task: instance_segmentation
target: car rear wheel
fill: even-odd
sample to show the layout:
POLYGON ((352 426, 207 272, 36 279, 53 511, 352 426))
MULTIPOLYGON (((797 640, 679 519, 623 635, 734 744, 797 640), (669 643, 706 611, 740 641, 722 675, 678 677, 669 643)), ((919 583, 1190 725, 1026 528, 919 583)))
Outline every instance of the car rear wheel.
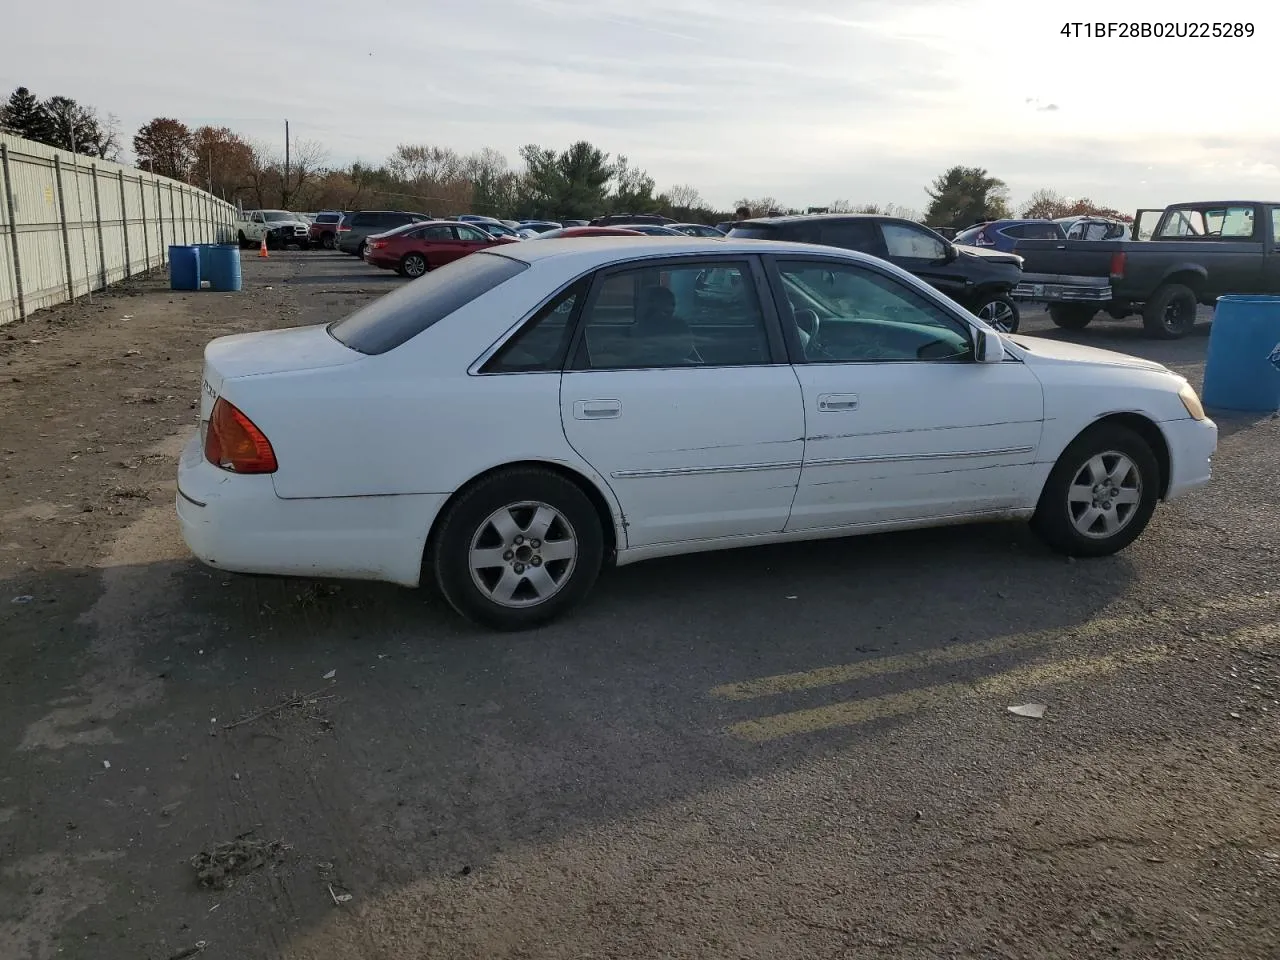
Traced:
POLYGON ((1096 307, 1066 304, 1054 304, 1049 307, 1048 313, 1053 323, 1060 328, 1073 330, 1082 329, 1089 325, 1096 315, 1098 311, 1096 307))
POLYGON ((330 250, 335 249, 335 239, 333 233, 325 233, 322 237, 321 242, 323 249, 330 250))
POLYGON ((998 331, 1006 333, 1017 333, 1020 321, 1020 312, 1015 302, 1007 296, 1001 295, 993 295, 982 298, 975 311, 976 315, 998 331))
POLYGON ((400 270, 401 274, 411 279, 415 279, 422 276, 428 271, 429 267, 424 256, 418 253, 409 253, 401 259, 400 270))
POLYGON ((1146 302, 1143 312, 1143 322, 1146 333, 1153 338, 1170 340, 1183 338, 1194 329, 1198 303, 1194 290, 1184 285, 1173 283, 1159 288, 1150 300, 1146 302))
POLYGON ((441 593, 455 610, 470 620, 497 630, 525 630, 552 620, 584 598, 598 577, 604 554, 604 535, 598 515, 585 493, 568 478, 541 468, 512 468, 486 477, 464 492, 448 508, 431 540, 428 557, 441 593))
POLYGON ((1148 443, 1138 433, 1118 424, 1100 424, 1082 433, 1064 451, 1047 480, 1031 525, 1053 549, 1071 556, 1093 557, 1113 554, 1132 543, 1146 528, 1159 498, 1160 473, 1157 460, 1148 443))

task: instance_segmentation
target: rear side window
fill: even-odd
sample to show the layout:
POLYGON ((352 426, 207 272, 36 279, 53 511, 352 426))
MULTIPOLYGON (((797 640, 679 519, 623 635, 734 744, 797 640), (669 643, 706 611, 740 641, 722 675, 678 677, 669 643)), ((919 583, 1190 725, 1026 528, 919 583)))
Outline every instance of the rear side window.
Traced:
POLYGON ((322 224, 331 224, 338 223, 341 218, 341 214, 326 214, 322 213, 317 216, 315 222, 322 224))
POLYGON ((778 231, 773 227, 755 225, 739 226, 734 226, 727 235, 732 238, 745 239, 774 240, 778 238, 778 231))
POLYGON ((865 252, 875 252, 879 246, 874 223, 867 221, 848 221, 823 224, 819 232, 820 242, 825 245, 865 252))
POLYGON ((1008 236, 1021 239, 1042 240, 1049 240, 1062 239, 1063 233, 1060 226, 1056 224, 1043 224, 1029 223, 1008 227, 1003 232, 1008 236))
POLYGON ((328 332, 345 346, 365 354, 374 355, 385 353, 401 345, 455 311, 527 269, 528 264, 486 252, 479 252, 431 271, 424 276, 369 304, 344 319, 330 325, 328 332))
POLYGON ((362 227, 374 225, 377 221, 376 214, 360 213, 352 217, 350 222, 353 227, 362 227))

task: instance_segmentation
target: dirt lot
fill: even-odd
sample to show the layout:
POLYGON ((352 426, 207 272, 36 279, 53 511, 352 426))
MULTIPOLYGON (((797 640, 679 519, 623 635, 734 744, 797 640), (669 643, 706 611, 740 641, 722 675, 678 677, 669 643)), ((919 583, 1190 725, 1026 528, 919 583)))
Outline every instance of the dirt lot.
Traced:
MULTIPOLYGON (((1171 958, 1239 960, 1280 957, 1280 738, 1280 567, 1280 420, 1226 417, 1213 486, 1160 511, 1145 538, 1119 558, 1073 564, 1051 555, 1018 525, 967 528, 655 561, 609 574, 578 616, 530 635, 493 637, 459 623, 435 598, 392 587, 232 577, 202 568, 187 557, 172 516, 174 457, 193 425, 202 344, 225 333, 328 320, 403 281, 335 253, 292 253, 247 260, 244 294, 176 294, 150 279, 0 330, 0 958, 352 960, 426 958, 1171 958), (1010 715, 1009 705, 1047 703, 1043 720, 1010 715)), ((1207 332, 1177 343, 1151 344, 1133 323, 1107 323, 1065 336, 1033 316, 1025 329, 1156 357, 1199 381, 1207 332)))

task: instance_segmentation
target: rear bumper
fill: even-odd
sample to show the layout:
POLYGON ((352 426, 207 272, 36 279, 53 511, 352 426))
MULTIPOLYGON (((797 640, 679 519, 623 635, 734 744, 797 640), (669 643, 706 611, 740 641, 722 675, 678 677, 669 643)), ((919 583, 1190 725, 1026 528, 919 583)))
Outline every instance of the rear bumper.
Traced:
POLYGON ((398 266, 398 262, 395 258, 391 258, 376 254, 366 252, 364 260, 371 265, 384 269, 394 269, 398 266))
POLYGON ((1113 292, 1109 279, 1104 278, 1030 274, 1024 274, 1012 293, 1015 299, 1054 303, 1106 303, 1114 299, 1113 292))
POLYGON ((183 538, 194 555, 205 564, 228 572, 320 578, 375 580, 413 586, 419 584, 424 543, 433 520, 447 498, 447 494, 303 499, 278 498, 271 475, 233 475, 205 461, 198 435, 186 445, 179 462, 176 509, 183 538))
POLYGON ((1182 420, 1168 421, 1161 424, 1170 451, 1170 480, 1165 499, 1172 500, 1193 489, 1206 485, 1211 477, 1212 457, 1216 450, 1218 438, 1218 428, 1212 420, 1199 421, 1190 418, 1182 420))

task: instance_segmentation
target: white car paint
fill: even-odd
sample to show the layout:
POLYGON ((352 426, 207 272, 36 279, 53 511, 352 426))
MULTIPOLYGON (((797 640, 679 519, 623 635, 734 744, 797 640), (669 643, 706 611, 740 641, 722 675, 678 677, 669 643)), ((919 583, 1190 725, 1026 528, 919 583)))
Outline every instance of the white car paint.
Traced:
POLYGON ((234 228, 239 236, 243 236, 246 241, 260 242, 268 231, 281 227, 292 228, 292 236, 299 241, 305 241, 309 238, 310 222, 294 214, 290 214, 285 211, 263 210, 246 210, 239 213, 236 218, 234 228))
MULTIPOLYGON (((1171 454, 1167 500, 1207 481, 1218 432, 1212 421, 1192 419, 1178 394, 1187 381, 1159 365, 1112 353, 1019 336, 1003 337, 1004 363, 773 364, 735 368, 691 367, 637 371, 479 373, 480 364, 560 289, 604 267, 658 257, 804 255, 875 267, 990 338, 996 332, 904 271, 854 252, 769 241, 598 237, 514 244, 471 257, 502 256, 528 267, 391 351, 371 356, 347 349, 320 326, 223 338, 206 347, 201 419, 207 420, 216 395, 244 411, 270 440, 280 465, 271 475, 236 475, 207 462, 195 437, 179 464, 177 508, 184 536, 197 558, 225 570, 419 583, 427 536, 449 498, 490 469, 524 461, 556 465, 578 476, 609 509, 618 565, 658 556, 994 517, 1029 517, 1060 452, 1084 429, 1110 413, 1140 415, 1162 434, 1171 454)), ((424 278, 449 276, 450 264, 424 278)))

